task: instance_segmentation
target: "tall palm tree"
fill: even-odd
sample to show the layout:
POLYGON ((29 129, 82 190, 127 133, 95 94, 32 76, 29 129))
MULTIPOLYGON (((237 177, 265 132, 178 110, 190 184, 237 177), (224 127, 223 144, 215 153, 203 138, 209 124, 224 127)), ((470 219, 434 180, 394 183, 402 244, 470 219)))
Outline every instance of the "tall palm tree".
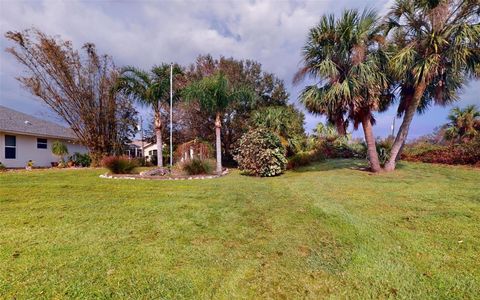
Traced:
POLYGON ((449 122, 445 131, 445 135, 447 139, 456 141, 465 140, 469 140, 480 134, 480 112, 475 105, 470 105, 462 109, 458 107, 453 108, 448 116, 449 122))
POLYGON ((222 174, 221 134, 222 119, 227 108, 230 105, 237 101, 252 99, 255 97, 253 92, 247 88, 236 89, 230 84, 226 76, 221 72, 217 72, 217 73, 194 82, 189 85, 184 89, 182 93, 186 101, 198 101, 202 110, 215 115, 216 154, 216 170, 218 174, 222 174))
MULTIPOLYGON (((338 70, 345 70, 347 61, 344 60, 345 52, 345 41, 342 40, 343 36, 339 33, 339 29, 334 15, 323 15, 318 25, 309 30, 307 41, 302 51, 303 66, 294 76, 294 84, 298 84, 303 79, 308 76, 316 79, 325 80, 323 74, 327 68, 335 68, 338 70)), ((326 116, 327 122, 335 126, 339 135, 347 135, 348 120, 345 117, 347 104, 345 99, 329 99, 323 96, 323 91, 329 87, 326 86, 319 89, 316 84, 305 87, 299 99, 310 113, 326 116)))
POLYGON ((403 116, 403 120, 393 144, 389 159, 385 166, 386 171, 391 171, 395 169, 396 158, 400 155, 401 149, 407 138, 409 128, 415 113, 424 111, 431 103, 446 104, 456 100, 458 91, 469 78, 480 75, 480 29, 479 20, 480 2, 476 0, 396 0, 385 23, 386 33, 390 36, 395 47, 390 60, 390 68, 392 73, 397 79, 400 96, 400 101, 398 113, 403 116))
MULTIPOLYGON (((162 132, 164 124, 162 117, 162 111, 169 105, 170 95, 170 64, 162 64, 152 68, 150 72, 145 71, 134 67, 128 66, 121 70, 121 74, 115 86, 117 90, 134 99, 141 105, 151 107, 154 113, 154 127, 157 145, 157 163, 158 167, 163 167, 163 143, 162 132)), ((173 75, 178 77, 182 72, 180 66, 175 64, 173 68, 173 75)))
POLYGON ((296 79, 309 75, 319 81, 315 85, 307 86, 300 95, 300 100, 310 111, 322 114, 326 114, 328 118, 340 115, 349 117, 354 123, 355 128, 362 124, 368 148, 368 153, 372 171, 378 172, 382 169, 378 158, 372 126, 374 124, 373 111, 379 110, 382 106, 383 93, 388 86, 387 78, 382 68, 382 61, 386 59, 382 51, 382 39, 377 17, 375 12, 367 10, 360 14, 357 10, 345 10, 340 18, 336 19, 334 15, 323 16, 319 24, 310 30, 306 44, 303 50, 304 67, 297 74, 296 79))

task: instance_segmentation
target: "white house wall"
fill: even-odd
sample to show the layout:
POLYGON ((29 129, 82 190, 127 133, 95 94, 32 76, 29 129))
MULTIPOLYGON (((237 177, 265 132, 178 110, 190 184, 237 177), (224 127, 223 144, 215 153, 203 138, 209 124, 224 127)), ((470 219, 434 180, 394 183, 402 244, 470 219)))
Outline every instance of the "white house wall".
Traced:
MULTIPOLYGON (((0 132, 0 162, 9 168, 24 168, 29 160, 34 161, 34 166, 39 167, 50 167, 52 162, 58 162, 58 157, 54 156, 51 151, 52 144, 55 140, 59 140, 61 139, 47 138, 47 149, 37 149, 37 138, 44 138, 46 137, 27 136, 29 135, 12 134, 0 132), (16 159, 5 159, 5 135, 11 135, 16 136, 16 159)), ((69 156, 74 154, 75 152, 84 153, 88 152, 86 147, 65 140, 61 140, 68 148, 69 156)))

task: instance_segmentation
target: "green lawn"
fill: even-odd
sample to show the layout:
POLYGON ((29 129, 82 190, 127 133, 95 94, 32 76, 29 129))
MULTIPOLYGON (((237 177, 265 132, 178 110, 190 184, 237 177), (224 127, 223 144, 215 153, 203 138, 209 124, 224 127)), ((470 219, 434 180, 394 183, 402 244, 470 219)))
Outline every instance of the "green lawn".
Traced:
POLYGON ((0 298, 119 298, 211 298, 220 299, 243 298, 382 298, 453 299, 476 298, 480 293, 480 171, 463 167, 448 167, 423 164, 402 164, 399 170, 392 174, 372 175, 354 168, 361 162, 335 159, 275 178, 252 178, 239 175, 236 171, 225 177, 211 180, 165 181, 117 180, 98 178, 103 170, 51 170, 0 174, 0 298))

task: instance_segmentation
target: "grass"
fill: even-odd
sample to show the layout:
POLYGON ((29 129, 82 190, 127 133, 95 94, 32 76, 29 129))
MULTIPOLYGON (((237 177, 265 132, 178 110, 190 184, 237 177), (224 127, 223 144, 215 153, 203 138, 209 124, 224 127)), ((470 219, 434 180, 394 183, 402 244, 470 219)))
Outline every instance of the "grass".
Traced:
POLYGON ((167 181, 111 180, 98 178, 103 170, 49 170, 0 174, 0 296, 7 298, 143 298, 212 298, 221 299, 244 298, 327 298, 472 299, 480 295, 480 171, 475 169, 407 163, 394 173, 374 175, 352 168, 362 162, 347 160, 334 160, 315 165, 274 178, 249 178, 235 172, 225 177, 209 180, 167 181))

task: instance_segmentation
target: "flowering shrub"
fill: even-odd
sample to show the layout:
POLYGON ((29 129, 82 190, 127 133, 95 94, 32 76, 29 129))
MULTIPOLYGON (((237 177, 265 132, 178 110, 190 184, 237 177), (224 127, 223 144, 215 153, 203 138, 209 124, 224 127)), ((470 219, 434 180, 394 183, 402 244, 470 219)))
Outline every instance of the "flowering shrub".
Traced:
POLYGON ((246 175, 268 177, 279 175, 283 173, 286 168, 287 162, 285 155, 285 151, 278 136, 268 130, 261 128, 252 129, 243 135, 239 141, 239 145, 235 152, 234 158, 237 162, 240 170, 246 175))
POLYGON ((107 168, 111 173, 116 174, 129 174, 133 172, 133 171, 137 166, 137 165, 136 161, 130 159, 129 157, 125 156, 108 156, 103 158, 101 163, 103 167, 107 168))

